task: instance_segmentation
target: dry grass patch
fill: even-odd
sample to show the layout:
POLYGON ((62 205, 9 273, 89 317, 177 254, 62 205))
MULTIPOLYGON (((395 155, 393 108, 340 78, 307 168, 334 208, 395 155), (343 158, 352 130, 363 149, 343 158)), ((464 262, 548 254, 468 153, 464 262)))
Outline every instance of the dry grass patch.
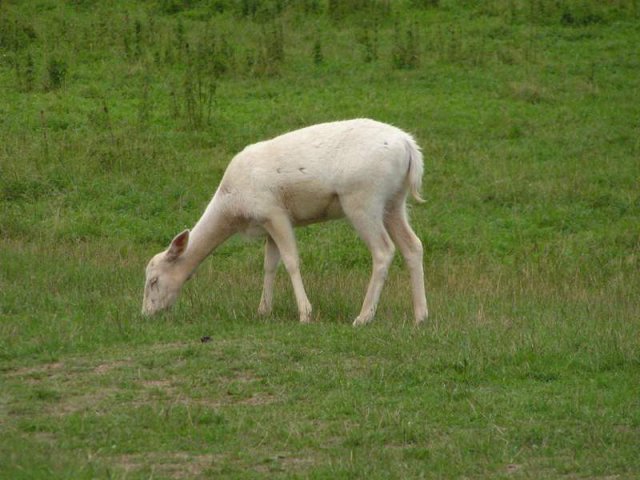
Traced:
POLYGON ((108 362, 102 363, 95 367, 93 371, 96 375, 105 375, 111 372, 112 370, 121 368, 127 366, 131 364, 131 358, 126 360, 119 360, 108 362))
POLYGON ((524 81, 520 82, 513 82, 509 84, 511 98, 533 104, 537 104, 551 100, 551 97, 547 89, 540 85, 531 81, 524 81))
POLYGON ((44 377, 50 377, 60 372, 60 371, 66 365, 62 362, 57 361, 41 365, 29 367, 19 367, 9 371, 5 374, 6 378, 19 378, 25 381, 32 381, 36 382, 41 380, 44 377))

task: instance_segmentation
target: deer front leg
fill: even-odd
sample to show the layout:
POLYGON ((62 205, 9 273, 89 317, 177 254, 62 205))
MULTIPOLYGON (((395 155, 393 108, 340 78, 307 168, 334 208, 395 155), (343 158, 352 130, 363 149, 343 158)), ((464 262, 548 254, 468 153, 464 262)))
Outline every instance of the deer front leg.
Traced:
POLYGON ((301 323, 309 323, 311 319, 312 308, 305 291, 300 272, 300 262, 296 243, 292 225, 286 214, 282 212, 274 212, 268 220, 264 223, 264 227, 275 243, 280 253, 281 257, 286 269, 290 276, 296 299, 301 323))

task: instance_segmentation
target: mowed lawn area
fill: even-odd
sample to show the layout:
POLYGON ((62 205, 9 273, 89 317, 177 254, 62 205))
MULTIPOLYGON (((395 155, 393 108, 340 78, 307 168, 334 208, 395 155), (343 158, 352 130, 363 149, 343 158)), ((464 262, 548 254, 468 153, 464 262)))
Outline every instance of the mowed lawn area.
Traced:
POLYGON ((135 2, 84 0, 1 0, 0 5, 0 479, 378 478, 635 479, 640 475, 640 7, 636 0, 490 0, 483 2, 448 0, 150 0, 135 2), (429 319, 419 327, 413 326, 409 274, 397 253, 373 324, 353 328, 372 269, 369 252, 346 221, 336 221, 296 230, 305 285, 314 310, 314 323, 301 326, 288 274, 280 266, 272 315, 256 315, 262 287, 263 241, 233 237, 203 263, 171 312, 150 319, 140 315, 145 265, 179 232, 194 225, 213 194, 231 157, 246 145, 312 124, 361 116, 389 123, 413 134, 425 154, 424 203, 410 205, 411 223, 424 244, 429 319))

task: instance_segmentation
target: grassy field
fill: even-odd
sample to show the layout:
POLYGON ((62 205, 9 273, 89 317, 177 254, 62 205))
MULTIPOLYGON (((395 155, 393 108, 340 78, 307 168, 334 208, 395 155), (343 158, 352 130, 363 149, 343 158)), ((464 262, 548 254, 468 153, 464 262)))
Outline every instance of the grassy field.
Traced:
POLYGON ((640 7, 636 0, 490 0, 483 2, 444 0, 200 0, 96 1, 88 0, 0 0, 0 479, 106 478, 545 478, 634 479, 640 474, 640 7), (413 133, 425 152, 424 204, 411 207, 411 220, 424 245, 430 318, 422 328, 413 328, 408 275, 399 257, 394 261, 374 324, 352 329, 370 273, 369 253, 349 226, 338 221, 297 230, 305 284, 317 318, 312 325, 300 325, 287 274, 279 272, 274 312, 268 319, 256 316, 262 280, 262 244, 234 237, 205 262, 170 314, 148 320, 140 315, 145 262, 200 216, 232 156, 245 145, 310 123, 369 116, 413 133))

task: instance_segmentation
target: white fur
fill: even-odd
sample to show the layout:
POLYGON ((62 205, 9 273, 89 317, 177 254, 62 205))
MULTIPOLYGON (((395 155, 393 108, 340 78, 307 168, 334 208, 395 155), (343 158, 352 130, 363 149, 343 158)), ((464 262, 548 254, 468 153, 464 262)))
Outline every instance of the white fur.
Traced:
POLYGON ((420 323, 428 316, 424 286, 421 242, 408 224, 406 212, 406 198, 409 191, 418 202, 423 170, 422 154, 410 135, 392 126, 367 119, 357 119, 316 125, 282 135, 273 139, 248 146, 231 161, 213 198, 200 219, 191 231, 187 230, 176 236, 167 250, 155 256, 147 266, 143 313, 150 314, 173 305, 182 286, 204 259, 219 245, 235 233, 263 233, 267 235, 264 264, 265 272, 263 292, 258 311, 265 315, 271 311, 275 273, 281 258, 291 278, 301 322, 310 322, 312 310, 300 276, 299 260, 293 227, 346 216, 372 253, 373 270, 362 308, 353 325, 365 324, 373 319, 378 301, 396 245, 400 250, 410 271, 415 322, 420 323))

